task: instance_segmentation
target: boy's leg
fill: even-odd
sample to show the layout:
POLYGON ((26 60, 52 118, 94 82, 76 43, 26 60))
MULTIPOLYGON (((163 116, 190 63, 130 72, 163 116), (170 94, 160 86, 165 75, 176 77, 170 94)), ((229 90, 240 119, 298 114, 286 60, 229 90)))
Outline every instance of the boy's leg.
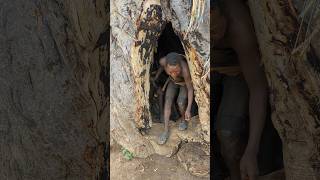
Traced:
POLYGON ((163 100, 164 102, 163 96, 164 98, 164 93, 161 88, 159 88, 157 94, 158 92, 159 103, 160 117, 160 122, 164 122, 164 107, 163 107, 164 105, 163 100))
POLYGON ((228 173, 227 172, 220 150, 220 145, 217 138, 216 125, 218 109, 221 101, 222 91, 222 80, 224 76, 224 75, 217 72, 212 72, 214 73, 210 76, 212 77, 211 82, 213 85, 212 87, 210 96, 212 97, 211 99, 210 112, 210 116, 213 121, 212 123, 213 129, 213 148, 213 154, 214 160, 213 165, 214 169, 213 174, 213 179, 217 179, 220 180, 225 179, 228 173))
POLYGON ((158 144, 164 144, 168 138, 169 136, 169 120, 171 112, 171 108, 175 95, 177 91, 177 87, 176 86, 173 82, 169 82, 169 84, 167 85, 165 97, 164 112, 164 132, 160 135, 158 144))
POLYGON ((183 130, 187 129, 187 123, 185 117, 185 113, 187 105, 187 90, 186 86, 180 86, 179 90, 179 94, 177 99, 177 103, 179 108, 179 111, 181 115, 181 121, 179 125, 179 130, 183 130))
POLYGON ((223 92, 220 106, 218 111, 217 124, 217 134, 221 147, 221 153, 225 163, 230 172, 231 180, 241 180, 240 167, 240 160, 243 154, 244 150, 246 146, 246 141, 248 118, 248 100, 249 96, 248 88, 244 80, 239 77, 234 77, 228 76, 223 78, 223 92))

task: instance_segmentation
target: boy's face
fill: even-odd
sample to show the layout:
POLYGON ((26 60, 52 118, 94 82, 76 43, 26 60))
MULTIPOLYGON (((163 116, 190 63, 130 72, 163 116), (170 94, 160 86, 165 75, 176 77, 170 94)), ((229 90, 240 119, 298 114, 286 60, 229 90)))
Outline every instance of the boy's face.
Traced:
POLYGON ((179 64, 175 65, 170 65, 168 64, 167 66, 168 72, 171 77, 175 78, 179 76, 181 72, 181 66, 179 64))

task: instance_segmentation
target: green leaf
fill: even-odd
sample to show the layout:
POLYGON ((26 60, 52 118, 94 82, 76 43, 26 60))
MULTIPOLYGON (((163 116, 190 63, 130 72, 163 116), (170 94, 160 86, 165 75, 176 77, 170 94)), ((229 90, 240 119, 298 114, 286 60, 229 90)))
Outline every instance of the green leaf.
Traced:
POLYGON ((133 153, 128 150, 124 148, 122 148, 122 153, 125 159, 129 160, 133 159, 133 153))

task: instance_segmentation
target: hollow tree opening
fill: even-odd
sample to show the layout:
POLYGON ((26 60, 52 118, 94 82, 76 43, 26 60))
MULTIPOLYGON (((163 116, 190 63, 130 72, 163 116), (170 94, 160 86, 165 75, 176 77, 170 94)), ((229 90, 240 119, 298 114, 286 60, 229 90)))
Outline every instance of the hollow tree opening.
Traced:
MULTIPOLYGON (((155 51, 154 54, 154 59, 151 66, 150 67, 150 76, 152 77, 159 68, 160 67, 159 60, 166 55, 171 52, 175 52, 180 54, 185 55, 185 52, 182 44, 179 38, 175 33, 172 27, 172 26, 171 22, 167 23, 158 40, 157 46, 155 51)), ((160 98, 162 98, 163 99, 163 103, 161 104, 165 104, 164 103, 164 98, 158 96, 156 92, 157 90, 154 85, 150 82, 150 94, 149 92, 150 98, 149 97, 150 105, 150 110, 153 122, 161 122, 160 117, 160 111, 161 113, 160 106, 160 98)), ((168 77, 168 75, 164 72, 162 72, 156 82, 157 86, 163 87, 168 77)), ((175 121, 179 119, 180 115, 175 103, 174 103, 172 107, 172 112, 170 118, 170 119, 175 121)), ((195 102, 194 101, 191 114, 194 116, 194 115, 198 114, 198 108, 195 102)), ((165 91, 164 93, 163 97, 164 96, 165 96, 165 91)))

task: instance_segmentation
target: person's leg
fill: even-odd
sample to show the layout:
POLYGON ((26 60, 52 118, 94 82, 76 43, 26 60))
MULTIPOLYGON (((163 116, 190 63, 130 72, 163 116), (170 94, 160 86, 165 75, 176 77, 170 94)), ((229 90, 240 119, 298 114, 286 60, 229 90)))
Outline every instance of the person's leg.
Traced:
POLYGON ((241 180, 240 164, 240 160, 244 151, 246 143, 245 144, 244 138, 240 136, 229 131, 223 131, 225 130, 219 131, 218 129, 217 134, 218 138, 220 142, 220 149, 223 160, 229 171, 230 176, 230 180, 241 180))
POLYGON ((247 142, 246 138, 248 119, 248 100, 249 96, 248 88, 245 82, 242 78, 238 77, 225 77, 223 81, 223 92, 220 106, 218 111, 217 124, 217 134, 221 147, 221 153, 225 163, 230 173, 231 180, 241 180, 240 165, 240 160, 243 154, 247 142))
POLYGON ((187 128, 187 123, 185 117, 185 113, 187 105, 187 90, 186 86, 180 86, 179 90, 179 94, 177 100, 177 102, 179 110, 181 116, 181 120, 179 126, 179 130, 186 130, 187 128))
POLYGON ((167 86, 165 96, 164 113, 164 132, 160 135, 158 144, 164 144, 168 138, 169 136, 169 120, 171 112, 171 107, 174 100, 175 95, 178 89, 174 83, 170 81, 168 85, 167 86))
POLYGON ((163 105, 164 98, 163 100, 164 92, 160 89, 162 88, 159 88, 157 94, 158 94, 159 102, 160 117, 160 122, 164 122, 164 110, 163 112, 164 106, 163 108, 164 104, 163 105))
POLYGON ((211 76, 212 78, 210 81, 212 85, 212 89, 210 89, 211 102, 210 107, 210 116, 213 121, 212 123, 213 129, 213 141, 212 139, 213 147, 213 151, 212 149, 214 160, 213 165, 214 169, 213 174, 213 179, 216 179, 221 180, 226 178, 228 174, 227 169, 223 160, 221 153, 220 145, 218 140, 217 138, 216 125, 217 119, 217 115, 221 100, 222 92, 222 80, 224 76, 224 75, 217 72, 213 72, 211 76))

